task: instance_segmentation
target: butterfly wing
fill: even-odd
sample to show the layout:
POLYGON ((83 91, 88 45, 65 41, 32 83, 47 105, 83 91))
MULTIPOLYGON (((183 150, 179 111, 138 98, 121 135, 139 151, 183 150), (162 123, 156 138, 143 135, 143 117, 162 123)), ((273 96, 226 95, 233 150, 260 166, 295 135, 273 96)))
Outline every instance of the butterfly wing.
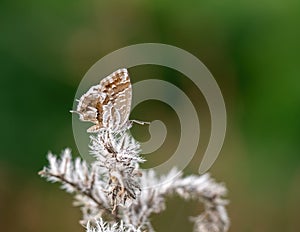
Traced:
POLYGON ((127 69, 119 69, 113 73, 102 80, 99 85, 92 86, 83 96, 79 99, 76 112, 80 115, 80 120, 85 121, 89 121, 95 124, 95 125, 89 128, 87 132, 96 132, 102 128, 113 130, 117 130, 124 129, 128 122, 131 107, 132 93, 132 88, 129 77, 127 69))
POLYGON ((98 102, 101 101, 101 95, 99 91, 99 90, 101 86, 99 85, 94 85, 96 86, 92 86, 78 101, 77 109, 74 112, 78 113, 81 121, 88 121, 92 122, 96 124, 98 123, 97 116, 97 109, 96 107, 98 102))
POLYGON ((132 88, 129 77, 127 69, 120 69, 101 81, 100 85, 102 85, 101 89, 103 93, 105 93, 108 100, 104 100, 107 104, 103 105, 103 125, 113 130, 118 130, 124 128, 128 121, 131 107, 132 93, 132 88))

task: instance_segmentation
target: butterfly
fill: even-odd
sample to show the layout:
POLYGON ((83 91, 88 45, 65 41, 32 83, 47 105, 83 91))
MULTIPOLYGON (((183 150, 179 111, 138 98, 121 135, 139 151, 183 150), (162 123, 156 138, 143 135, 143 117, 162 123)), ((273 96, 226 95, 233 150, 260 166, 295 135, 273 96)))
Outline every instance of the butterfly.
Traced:
POLYGON ((79 114, 79 119, 82 121, 87 121, 96 124, 92 126, 86 131, 91 132, 97 132, 102 129, 113 131, 118 131, 128 129, 131 125, 129 118, 130 111, 131 107, 132 95, 132 87, 127 69, 123 68, 114 72, 108 76, 101 80, 99 84, 91 87, 86 93, 82 95, 78 101, 77 109, 70 112, 79 114))

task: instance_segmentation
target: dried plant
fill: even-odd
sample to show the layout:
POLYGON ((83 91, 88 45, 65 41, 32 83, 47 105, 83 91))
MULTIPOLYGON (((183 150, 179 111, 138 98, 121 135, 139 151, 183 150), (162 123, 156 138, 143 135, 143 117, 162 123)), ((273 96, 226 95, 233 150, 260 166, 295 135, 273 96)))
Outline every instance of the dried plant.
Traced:
POLYGON ((191 219, 195 224, 194 231, 208 232, 224 232, 228 230, 229 222, 225 207, 227 201, 223 199, 227 191, 224 185, 217 183, 207 174, 200 176, 195 175, 183 177, 181 173, 174 168, 165 176, 158 177, 153 170, 140 170, 139 167, 145 160, 139 156, 140 150, 140 145, 125 131, 114 132, 109 130, 101 130, 90 137, 90 152, 96 160, 89 164, 77 157, 73 162, 70 149, 65 149, 59 159, 51 153, 48 154, 49 167, 45 167, 38 173, 51 182, 60 182, 64 190, 75 195, 74 205, 79 206, 82 212, 82 220, 80 221, 86 228, 86 232, 100 232, 119 231, 138 232, 145 231, 152 232, 154 230, 151 224, 150 218, 153 213, 159 213, 166 209, 165 203, 166 197, 172 195, 176 194, 185 199, 194 199, 204 204, 204 212, 198 216, 191 219))

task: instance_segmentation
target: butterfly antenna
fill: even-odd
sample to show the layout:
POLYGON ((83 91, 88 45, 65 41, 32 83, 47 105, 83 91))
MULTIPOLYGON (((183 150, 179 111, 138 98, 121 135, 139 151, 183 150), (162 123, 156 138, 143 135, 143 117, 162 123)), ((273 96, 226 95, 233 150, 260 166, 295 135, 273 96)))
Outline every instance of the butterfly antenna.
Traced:
POLYGON ((129 121, 133 124, 134 123, 141 125, 150 125, 150 122, 146 122, 138 120, 131 120, 129 121))

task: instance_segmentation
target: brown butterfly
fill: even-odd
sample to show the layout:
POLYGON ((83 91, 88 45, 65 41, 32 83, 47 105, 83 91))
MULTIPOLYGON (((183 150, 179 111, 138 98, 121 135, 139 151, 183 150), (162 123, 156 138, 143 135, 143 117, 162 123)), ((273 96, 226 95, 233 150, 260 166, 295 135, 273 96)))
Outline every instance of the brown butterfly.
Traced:
POLYGON ((130 127, 129 116, 131 107, 132 95, 132 87, 127 69, 123 68, 116 71, 100 81, 98 85, 93 86, 84 94, 81 97, 78 101, 78 103, 76 111, 70 111, 79 114, 79 119, 82 121, 87 121, 91 122, 95 124, 86 131, 91 132, 96 132, 103 128, 107 130, 116 131, 126 129, 130 127))

